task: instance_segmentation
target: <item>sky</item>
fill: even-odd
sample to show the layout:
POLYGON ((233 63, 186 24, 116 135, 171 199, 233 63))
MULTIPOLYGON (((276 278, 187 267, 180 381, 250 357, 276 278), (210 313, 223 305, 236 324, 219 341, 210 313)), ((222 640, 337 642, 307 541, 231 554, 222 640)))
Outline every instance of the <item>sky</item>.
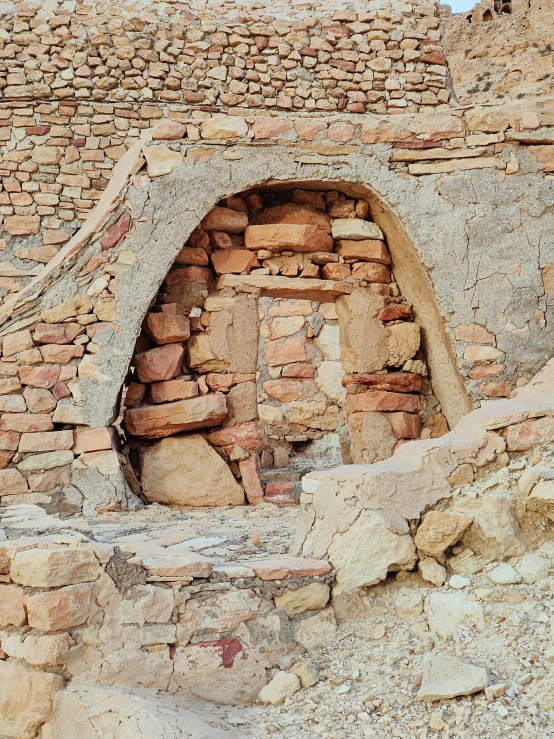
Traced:
POLYGON ((467 11, 473 9, 476 3, 476 0, 443 0, 444 4, 448 4, 451 5, 453 13, 459 13, 467 11))

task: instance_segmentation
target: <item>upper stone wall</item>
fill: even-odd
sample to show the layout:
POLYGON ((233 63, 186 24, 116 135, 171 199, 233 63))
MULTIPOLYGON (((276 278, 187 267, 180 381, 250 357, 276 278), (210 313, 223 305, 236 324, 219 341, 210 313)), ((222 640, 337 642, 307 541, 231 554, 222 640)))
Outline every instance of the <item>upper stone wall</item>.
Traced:
POLYGON ((387 113, 430 111, 447 106, 450 97, 446 63, 439 26, 438 5, 428 0, 408 2, 377 0, 370 3, 347 3, 336 0, 319 5, 297 0, 273 3, 270 9, 255 1, 249 4, 180 2, 56 2, 0 2, 0 101, 27 100, 130 102, 158 101, 211 107, 259 110, 332 111, 387 113))

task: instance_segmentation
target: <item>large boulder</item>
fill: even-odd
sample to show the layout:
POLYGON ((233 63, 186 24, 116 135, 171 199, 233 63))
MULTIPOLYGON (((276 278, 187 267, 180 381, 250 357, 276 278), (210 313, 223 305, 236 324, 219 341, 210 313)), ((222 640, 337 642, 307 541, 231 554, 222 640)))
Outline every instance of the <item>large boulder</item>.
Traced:
POLYGON ((148 500, 168 504, 194 506, 244 505, 244 493, 226 463, 200 434, 168 438, 143 449, 141 456, 141 478, 143 493, 148 500))

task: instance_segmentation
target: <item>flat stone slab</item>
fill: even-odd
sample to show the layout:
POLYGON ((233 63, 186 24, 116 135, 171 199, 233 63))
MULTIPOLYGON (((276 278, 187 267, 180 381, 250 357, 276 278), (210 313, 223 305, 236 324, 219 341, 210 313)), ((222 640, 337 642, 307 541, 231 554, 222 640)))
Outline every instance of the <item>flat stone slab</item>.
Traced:
POLYGON ((350 282, 340 281, 324 280, 312 278, 294 278, 282 276, 260 275, 226 275, 218 279, 216 286, 217 290, 231 287, 235 289, 242 289, 248 292, 258 290, 261 297, 280 297, 311 300, 321 302, 325 302, 345 294, 350 294, 354 288, 350 282))

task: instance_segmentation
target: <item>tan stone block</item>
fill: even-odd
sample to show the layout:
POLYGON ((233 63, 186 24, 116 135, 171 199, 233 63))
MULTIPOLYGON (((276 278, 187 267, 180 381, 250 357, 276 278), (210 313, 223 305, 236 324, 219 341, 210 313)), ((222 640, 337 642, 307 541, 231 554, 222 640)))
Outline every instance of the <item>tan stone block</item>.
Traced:
POLYGON ((77 323, 48 324, 44 323, 39 323, 34 326, 34 332, 33 337, 36 343, 53 344, 68 344, 73 342, 76 338, 84 333, 85 327, 77 323))
POLYGON ((180 378, 178 379, 156 383, 152 383, 150 387, 151 396, 154 403, 163 403, 192 398, 198 396, 198 382, 186 380, 180 378))
POLYGON ((152 140, 175 140, 184 138, 186 131, 186 125, 180 122, 166 119, 160 122, 155 126, 152 137, 152 140))
POLYGON ((266 359, 269 366, 274 366, 296 362, 302 362, 307 360, 306 349, 306 337, 294 337, 279 341, 270 341, 265 344, 265 349, 266 359))
POLYGON ((27 618, 24 603, 24 590, 16 585, 6 584, 0 584, 0 628, 5 628, 11 626, 22 627, 26 622, 27 618))
POLYGON ((344 258, 380 263, 386 265, 390 265, 391 259, 388 250, 383 241, 372 239, 358 241, 348 240, 343 240, 339 241, 338 254, 344 258))
POLYGON ((70 468, 56 469, 29 475, 27 479, 30 491, 35 492, 48 492, 54 490, 59 487, 64 487, 70 484, 71 476, 70 468))
POLYGON ((357 288, 348 296, 339 297, 335 305, 339 320, 340 357, 342 365, 346 372, 365 373, 370 373, 382 370, 386 366, 388 358, 388 350, 386 344, 387 332, 380 321, 375 318, 375 314, 385 305, 384 297, 372 293, 369 289, 357 288))
POLYGON ((257 394, 255 382, 243 382, 232 387, 227 395, 227 403, 228 415, 223 424, 233 426, 254 420, 258 418, 257 410, 257 394))
POLYGON ((141 382, 156 382, 168 380, 180 374, 185 354, 183 346, 179 344, 167 344, 167 345, 149 350, 136 355, 134 359, 135 367, 138 376, 141 382))
POLYGON ((351 274, 351 268, 349 264, 339 264, 331 263, 323 266, 322 275, 324 279, 333 280, 345 280, 349 278, 351 274))
MULTIPOLYGON (((310 316, 313 312, 311 300, 275 300, 267 312, 270 317, 307 316, 310 316)), ((334 304, 325 304, 329 306, 334 304)))
POLYGON ((542 444, 554 442, 554 418, 550 417, 544 417, 535 419, 528 420, 508 426, 504 432, 508 451, 523 451, 542 444))
POLYGON ((495 348, 486 346, 468 346, 464 353, 464 359, 474 362, 479 362, 494 361, 503 356, 503 353, 495 348))
POLYGON ((397 439, 387 418, 389 414, 385 414, 373 412, 355 412, 348 415, 348 425, 350 444, 350 452, 353 464, 371 464, 388 458, 392 456, 397 439))
POLYGON ((295 575, 299 577, 311 577, 326 574, 330 571, 331 567, 328 561, 289 556, 291 555, 277 555, 274 557, 263 560, 254 560, 248 564, 257 576, 264 581, 271 580, 280 580, 284 579, 289 575, 295 575))
POLYGON ((5 451, 16 451, 19 445, 19 441, 20 437, 18 433, 7 431, 0 431, 0 450, 5 451))
POLYGON ((356 218, 348 218, 346 219, 335 219, 332 223, 332 233, 333 239, 340 240, 373 240, 375 239, 383 241, 384 237, 382 231, 375 223, 356 218))
POLYGON ((391 274, 389 268, 384 264, 380 264, 373 262, 360 262, 362 263, 357 263, 352 266, 352 277, 356 279, 363 280, 372 283, 387 284, 391 282, 391 274))
POLYGON ((31 159, 38 164, 56 165, 62 160, 62 152, 57 147, 51 146, 34 146, 31 159))
POLYGON ((143 147, 143 153, 147 163, 147 169, 149 177, 156 177, 169 174, 179 165, 184 161, 183 155, 179 152, 174 151, 164 144, 158 144, 143 147))
POLYGON ((15 355, 33 346, 34 343, 29 330, 25 329, 20 331, 9 334, 4 337, 2 345, 2 353, 4 357, 15 355))
POLYGON ((201 127, 201 134, 203 139, 226 139, 244 137, 248 131, 248 126, 245 120, 239 117, 216 114, 209 119, 202 122, 201 127))
POLYGON ((68 633, 62 633, 53 635, 40 635, 30 634, 24 639, 18 634, 14 634, 2 639, 2 648, 9 656, 24 660, 29 664, 40 667, 61 667, 68 661, 70 648, 76 644, 68 633))
POLYGON ((25 366, 19 368, 19 378, 21 383, 32 387, 45 388, 49 388, 54 386, 58 382, 60 374, 60 367, 47 366, 37 367, 25 366))
POLYGON ((0 662, 0 735, 15 739, 34 739, 42 724, 49 720, 52 714, 52 704, 54 696, 64 686, 64 678, 58 674, 36 671, 10 660, 0 662))
POLYGON ((8 413, 2 413, 0 424, 0 429, 5 430, 10 430, 22 433, 27 433, 49 431, 54 428, 51 415, 46 413, 8 413))
POLYGON ((272 397, 284 402, 294 401, 302 397, 303 391, 303 384, 300 382, 292 380, 280 379, 270 380, 263 383, 263 389, 272 397))
POLYGON ((236 445, 247 451, 257 451, 261 445, 262 437, 257 425, 254 421, 238 425, 225 427, 212 432, 207 435, 208 442, 214 446, 229 446, 236 445))
POLYGON ((480 344, 487 344, 494 345, 496 342, 496 338, 494 334, 487 330, 484 326, 477 324, 461 324, 455 327, 455 336, 457 341, 480 344))
POLYGON ((273 224, 269 225, 248 226, 245 232, 245 247, 250 250, 255 251, 266 249, 272 252, 280 252, 286 250, 297 252, 330 252, 333 248, 333 241, 331 237, 315 226, 309 225, 287 224, 273 224))
POLYGON ((181 265, 185 265, 208 266, 209 262, 208 254, 204 248, 187 247, 183 247, 175 259, 175 264, 181 265))
POLYGON ((374 391, 372 392, 360 393, 348 396, 347 403, 347 412, 351 413, 359 411, 368 412, 372 412, 403 411, 409 413, 418 413, 420 409, 420 400, 419 396, 400 393, 381 391, 374 391))
MULTIPOLYGON (((554 262, 551 262, 541 269, 541 272, 543 281, 544 289, 547 294, 554 294, 554 262)), ((552 148, 554 149, 554 145, 552 148)))
POLYGON ((274 318, 272 321, 267 320, 263 322, 260 333, 263 337, 274 340, 290 336, 298 332, 304 327, 305 321, 304 317, 294 315, 274 318))
POLYGON ((23 394, 27 407, 32 414, 45 413, 54 410, 57 404, 57 401, 53 394, 48 390, 40 388, 26 387, 23 394))
POLYGON ((32 452, 46 452, 71 449, 73 445, 73 430, 66 430, 64 431, 38 432, 34 433, 23 433, 19 445, 19 450, 21 453, 32 452))
POLYGON ((171 553, 156 555, 143 559, 143 566, 148 572, 149 576, 164 578, 202 578, 209 577, 213 571, 213 566, 208 558, 200 554, 193 552, 175 553, 171 553))
POLYGON ((10 495, 23 493, 27 493, 27 482, 25 478, 17 469, 12 468, 8 469, 0 470, 0 495, 10 495))
POLYGON ((238 234, 244 232, 248 224, 248 215, 244 213, 236 211, 232 209, 215 206, 205 217, 200 226, 206 231, 220 231, 229 234, 238 234))
POLYGON ((40 216, 24 216, 12 215, 14 216, 9 216, 4 219, 4 228, 7 233, 14 236, 25 235, 38 234, 40 230, 40 216))
POLYGON ((26 595, 25 600, 28 616, 28 622, 31 627, 44 632, 66 630, 84 624, 93 612, 92 587, 90 583, 71 585, 55 590, 26 595))
POLYGON ((194 429, 215 427, 221 424, 227 415, 226 397, 221 394, 209 394, 202 397, 196 397, 186 400, 150 406, 144 406, 126 410, 123 417, 129 434, 146 438, 158 438, 194 429))
POLYGON ((405 362, 414 357, 418 350, 420 345, 420 328, 417 323, 403 322, 388 327, 387 334, 386 343, 389 354, 388 363, 389 366, 402 366, 405 362))
POLYGON ((440 559, 448 548, 454 545, 472 524, 474 520, 470 517, 441 511, 431 511, 425 517, 418 529, 414 540, 417 548, 423 553, 436 559, 440 559))
POLYGON ((97 579, 101 573, 98 561, 91 549, 83 548, 65 548, 40 549, 38 548, 17 552, 11 561, 10 575, 13 581, 24 586, 36 588, 50 588, 92 581, 97 579))
POLYGON ((244 494, 226 463, 200 434, 165 439, 149 447, 143 447, 141 451, 141 465, 143 494, 150 500, 173 505, 207 506, 220 505, 242 505, 244 501, 244 494))
POLYGON ((431 438, 439 438, 449 432, 448 424, 445 417, 442 413, 436 413, 428 419, 424 424, 424 428, 429 430, 431 438))
POLYGON ((323 583, 313 582, 295 589, 287 589, 280 595, 275 597, 275 603, 276 607, 282 609, 290 616, 294 616, 309 610, 319 610, 326 607, 329 597, 329 586, 323 583))
POLYGON ((92 303, 90 297, 86 295, 78 295, 74 297, 66 300, 57 306, 43 311, 40 315, 41 321, 50 324, 55 324, 77 315, 85 314, 92 311, 92 303))
POLYGON ((10 378, 0 379, 0 395, 6 395, 19 392, 22 389, 21 384, 17 378, 13 377, 8 377, 10 378))
POLYGON ((25 457, 24 459, 17 464, 17 468, 22 472, 32 472, 51 469, 73 463, 73 453, 68 450, 62 450, 43 453, 25 457))
POLYGON ((511 390, 511 383, 507 380, 502 382, 484 382, 479 385, 479 389, 488 397, 496 398, 501 397, 509 397, 511 390))
POLYGON ((71 448, 74 454, 80 454, 85 452, 89 452, 112 449, 112 441, 111 436, 107 428, 86 428, 73 430, 74 442, 71 448))
POLYGON ((258 263, 256 255, 244 249, 227 249, 214 252, 211 256, 211 259, 216 275, 226 274, 248 274, 253 267, 258 266, 258 263))
POLYGON ((355 218, 356 216, 355 210, 356 206, 356 200, 347 199, 345 200, 336 200, 331 203, 329 207, 329 215, 334 219, 338 219, 355 218))
POLYGON ((200 373, 211 372, 224 372, 229 369, 229 362, 225 359, 217 356, 213 349, 209 334, 193 334, 187 344, 188 354, 188 366, 200 373))
POLYGON ((190 337, 190 320, 186 316, 180 315, 174 315, 164 312, 159 313, 148 313, 144 323, 144 332, 159 345, 187 341, 190 337))

